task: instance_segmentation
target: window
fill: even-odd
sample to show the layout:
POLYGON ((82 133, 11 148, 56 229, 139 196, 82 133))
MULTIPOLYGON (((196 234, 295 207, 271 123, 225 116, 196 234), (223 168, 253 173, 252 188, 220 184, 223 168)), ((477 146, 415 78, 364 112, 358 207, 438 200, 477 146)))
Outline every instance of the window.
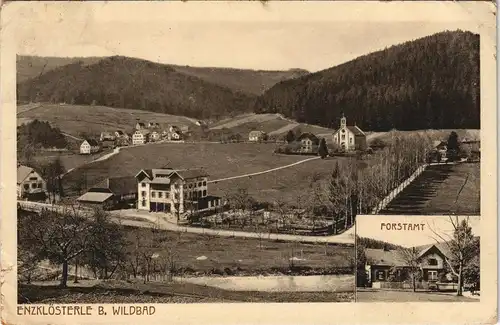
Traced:
POLYGON ((205 197, 207 193, 207 191, 205 190, 203 190, 203 196, 205 197))
POLYGON ((437 281, 437 271, 428 271, 428 280, 431 281, 437 281))
POLYGON ((146 191, 142 191, 141 194, 141 196, 145 197, 146 195, 146 191))
POLYGON ((151 192, 151 197, 154 198, 156 197, 156 192, 154 191, 151 192))
POLYGON ((42 188, 42 184, 40 181, 37 185, 38 188, 42 188))
POLYGON ((345 134, 344 134, 341 136, 342 140, 345 140, 345 134))
POLYGON ((437 259, 433 258, 429 258, 428 261, 428 265, 430 265, 434 266, 438 265, 437 259))
POLYGON ((200 191, 202 190, 198 191, 198 197, 202 197, 202 191, 200 191))
POLYGON ((203 181, 203 186, 206 186, 207 182, 205 181, 203 181))
POLYGON ((201 187, 202 185, 202 183, 200 182, 198 182, 198 186, 201 187))
POLYGON ((37 178, 37 177, 31 177, 28 179, 32 181, 35 180, 36 182, 37 178))
POLYGON ((37 187, 37 183, 32 183, 31 186, 32 189, 36 189, 37 187))
POLYGON ((384 281, 385 279, 385 272, 383 271, 377 271, 377 279, 380 281, 384 281))
POLYGON ((146 183, 141 183, 141 187, 146 187, 146 183))
POLYGON ((350 138, 350 144, 353 144, 353 138, 350 138))
POLYGON ((179 200, 179 193, 175 193, 175 200, 179 200))
POLYGON ((29 189, 29 184, 24 184, 24 189, 27 190, 29 189))
POLYGON ((143 200, 142 202, 142 206, 145 207, 146 205, 146 200, 143 200))
POLYGON ((163 197, 163 192, 158 192, 158 197, 161 198, 163 197))

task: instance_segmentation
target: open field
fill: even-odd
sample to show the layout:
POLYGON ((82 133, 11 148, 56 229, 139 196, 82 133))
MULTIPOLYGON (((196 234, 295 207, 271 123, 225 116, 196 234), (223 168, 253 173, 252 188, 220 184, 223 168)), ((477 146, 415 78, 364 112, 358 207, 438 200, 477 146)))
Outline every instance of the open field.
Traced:
POLYGON ((98 158, 108 154, 112 150, 106 150, 95 154, 87 155, 82 155, 70 152, 66 152, 59 154, 56 152, 45 152, 37 154, 34 158, 35 162, 39 165, 45 164, 55 160, 58 158, 60 159, 66 171, 76 168, 89 163, 98 158))
POLYGON ((217 195, 223 195, 229 190, 234 189, 239 187, 248 189, 249 195, 258 201, 272 203, 273 201, 280 200, 286 203, 298 203, 298 198, 304 198, 304 194, 309 190, 313 177, 320 180, 327 179, 338 161, 345 162, 348 158, 336 157, 335 158, 319 159, 314 160, 288 168, 260 175, 226 181, 218 183, 211 183, 208 190, 217 195))
MULTIPOLYGON (((176 257, 176 267, 183 270, 183 276, 198 276, 215 274, 232 273, 227 275, 244 276, 289 274, 290 270, 290 258, 295 257, 293 264, 299 274, 303 272, 309 272, 315 274, 348 274, 354 262, 354 245, 335 245, 294 243, 254 238, 230 238, 199 234, 165 231, 160 231, 153 233, 151 229, 126 227, 129 240, 134 241, 137 235, 141 238, 150 238, 157 235, 155 242, 168 244, 169 248, 175 251, 176 257)), ((159 248, 152 250, 161 255, 163 251, 159 248)))
POLYGON ((47 121, 59 128, 64 132, 72 135, 77 136, 81 133, 94 134, 99 134, 104 131, 109 131, 122 130, 127 132, 131 132, 137 121, 146 122, 153 121, 161 124, 170 124, 187 125, 191 128, 199 128, 194 124, 195 120, 182 116, 171 115, 138 110, 126 109, 122 109, 100 106, 58 105, 60 104, 41 104, 38 107, 28 110, 20 108, 17 115, 18 121, 18 125, 36 119, 47 121))
POLYGON ((273 153, 275 144, 254 144, 234 143, 230 144, 208 143, 162 143, 128 148, 124 148, 116 155, 107 160, 94 163, 76 170, 67 175, 66 182, 70 182, 81 173, 85 173, 89 184, 97 183, 107 177, 122 176, 133 176, 142 169, 153 168, 160 168, 168 165, 174 168, 204 168, 209 174, 211 180, 265 170, 293 163, 309 157, 277 155, 273 153))
POLYGON ((479 300, 466 297, 458 297, 451 293, 422 292, 400 291, 379 290, 363 289, 358 288, 356 294, 356 301, 359 302, 479 302, 479 300))
POLYGON ((31 285, 21 284, 18 288, 18 303, 36 303, 40 304, 51 303, 182 303, 223 302, 343 302, 353 301, 355 292, 241 292, 225 290, 212 287, 186 283, 169 283, 153 282, 144 284, 139 282, 133 283, 122 281, 105 281, 86 285, 84 280, 77 286, 72 283, 65 289, 58 288, 55 284, 49 285, 31 285))
POLYGON ((478 215, 480 211, 480 163, 462 163, 454 165, 438 165, 430 166, 413 182, 398 195, 380 214, 414 214, 418 215, 433 214, 450 214, 448 213, 478 215), (458 198, 456 205, 454 203, 461 187, 464 183, 468 174, 468 180, 458 198))

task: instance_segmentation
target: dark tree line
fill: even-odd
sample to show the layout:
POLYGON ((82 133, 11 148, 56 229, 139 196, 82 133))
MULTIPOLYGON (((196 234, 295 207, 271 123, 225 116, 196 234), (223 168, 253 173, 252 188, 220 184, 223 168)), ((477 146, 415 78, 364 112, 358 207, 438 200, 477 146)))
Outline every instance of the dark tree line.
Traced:
POLYGON ((363 129, 373 131, 385 131, 395 128, 400 130, 462 128, 480 128, 479 35, 461 31, 446 31, 369 54, 332 68, 298 78, 284 81, 279 83, 257 98, 254 111, 258 113, 280 113, 297 121, 337 128, 339 118, 343 111, 351 122, 355 122, 363 129))
POLYGON ((17 97, 19 101, 27 102, 31 101, 88 105, 102 105, 114 107, 144 110, 192 117, 204 119, 209 118, 217 118, 252 110, 254 96, 234 91, 228 88, 211 83, 190 75, 181 73, 170 66, 137 59, 116 56, 103 59, 96 63, 87 65, 77 62, 53 69, 39 76, 19 83, 17 87, 17 97))
POLYGON ((17 126, 17 134, 18 150, 19 150, 27 146, 31 146, 35 148, 65 148, 68 144, 66 139, 59 128, 51 126, 48 122, 35 119, 31 122, 17 126))

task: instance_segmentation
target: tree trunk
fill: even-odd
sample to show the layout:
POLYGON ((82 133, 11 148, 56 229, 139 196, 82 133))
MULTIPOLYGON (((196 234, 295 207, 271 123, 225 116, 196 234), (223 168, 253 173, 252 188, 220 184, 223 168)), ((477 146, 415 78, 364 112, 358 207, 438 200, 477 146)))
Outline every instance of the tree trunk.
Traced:
POLYGON ((74 274, 75 280, 74 278, 74 283, 78 283, 78 259, 75 259, 75 270, 74 274))
POLYGON ((457 295, 458 296, 462 296, 463 278, 463 268, 462 261, 459 265, 458 278, 457 295))
POLYGON ((62 266, 62 272, 60 284, 59 286, 63 288, 65 288, 67 287, 68 271, 68 261, 66 260, 64 260, 62 266))
POLYGON ((415 275, 413 272, 412 277, 412 284, 413 292, 416 292, 416 282, 415 275))

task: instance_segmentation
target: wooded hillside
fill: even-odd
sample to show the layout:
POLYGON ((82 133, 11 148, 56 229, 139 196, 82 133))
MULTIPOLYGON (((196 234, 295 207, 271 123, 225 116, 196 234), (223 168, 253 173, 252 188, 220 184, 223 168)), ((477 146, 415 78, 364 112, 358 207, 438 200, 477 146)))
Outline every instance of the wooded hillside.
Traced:
POLYGON ((171 67, 164 65, 138 59, 115 56, 101 60, 95 64, 85 65, 79 62, 56 68, 41 75, 18 84, 17 91, 18 101, 25 102, 44 102, 57 103, 64 102, 69 104, 96 105, 145 110, 197 118, 218 118, 222 116, 232 115, 251 110, 253 102, 253 96, 233 91, 225 87, 209 83, 199 78, 180 73, 171 67))
POLYGON ((351 124, 355 122, 361 129, 372 131, 385 131, 395 128, 400 130, 462 128, 480 128, 479 35, 461 31, 446 31, 369 54, 332 68, 295 79, 280 82, 270 89, 257 99, 254 111, 258 113, 281 113, 298 121, 330 127, 336 127, 343 111, 351 124))

